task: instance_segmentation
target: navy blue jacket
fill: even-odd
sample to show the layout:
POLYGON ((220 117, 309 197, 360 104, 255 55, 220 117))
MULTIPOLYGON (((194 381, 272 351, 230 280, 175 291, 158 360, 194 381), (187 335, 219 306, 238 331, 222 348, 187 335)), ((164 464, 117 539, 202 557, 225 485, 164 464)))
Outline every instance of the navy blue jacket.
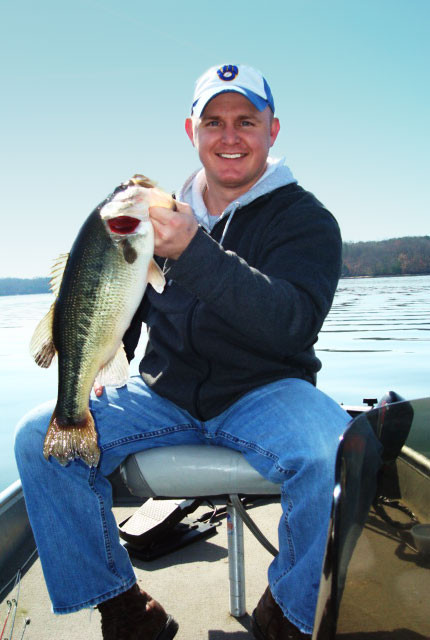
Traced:
POLYGON ((244 394, 257 387, 283 378, 294 377, 316 384, 316 373, 322 367, 313 347, 332 302, 340 274, 342 243, 337 221, 311 193, 293 182, 260 197, 235 212, 221 247, 219 243, 226 222, 225 218, 217 223, 210 234, 201 227, 178 261, 164 261, 164 271, 169 284, 161 295, 149 286, 124 340, 127 356, 132 359, 139 338, 142 322, 147 324, 148 346, 139 368, 144 381, 158 393, 184 408, 199 420, 208 420, 223 411, 244 394))

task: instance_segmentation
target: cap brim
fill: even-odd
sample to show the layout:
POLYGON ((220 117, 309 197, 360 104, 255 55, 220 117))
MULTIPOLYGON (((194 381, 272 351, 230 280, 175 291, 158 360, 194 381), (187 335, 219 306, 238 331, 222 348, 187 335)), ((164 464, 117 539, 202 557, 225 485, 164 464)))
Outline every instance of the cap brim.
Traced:
POLYGON ((270 106, 268 100, 249 90, 236 86, 235 87, 223 89, 212 89, 202 93, 198 100, 193 104, 191 113, 197 117, 201 117, 202 113, 209 102, 218 95, 224 93, 238 93, 245 96, 259 111, 263 111, 268 106, 270 106))

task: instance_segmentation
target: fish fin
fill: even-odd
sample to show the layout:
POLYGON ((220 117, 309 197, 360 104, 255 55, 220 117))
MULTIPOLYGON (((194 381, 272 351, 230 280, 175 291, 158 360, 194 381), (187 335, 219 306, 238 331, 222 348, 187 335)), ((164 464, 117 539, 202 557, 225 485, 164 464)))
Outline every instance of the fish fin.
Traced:
POLYGON ((130 180, 133 184, 148 188, 152 188, 156 186, 156 183, 147 177, 141 174, 135 174, 130 180))
POLYGON ((78 457, 90 467, 97 466, 100 456, 100 450, 97 443, 97 434, 93 417, 88 408, 84 419, 78 424, 67 426, 61 426, 55 409, 52 415, 48 429, 45 438, 43 450, 44 457, 48 460, 50 456, 55 457, 63 467, 78 457))
POLYGON ((115 355, 98 373, 96 377, 95 384, 98 386, 107 386, 120 387, 125 385, 129 377, 129 364, 122 342, 115 355))
POLYGON ((53 264, 51 271, 50 288, 53 294, 58 297, 59 292, 65 268, 69 257, 69 253, 64 254, 60 254, 53 264))
POLYGON ((166 283, 165 278, 163 272, 157 263, 152 259, 149 264, 147 278, 147 280, 158 293, 162 293, 164 289, 166 283))
POLYGON ((48 312, 38 324, 33 334, 30 344, 30 352, 37 365, 43 368, 48 368, 56 354, 56 350, 53 342, 52 331, 55 303, 51 305, 51 306, 48 312))

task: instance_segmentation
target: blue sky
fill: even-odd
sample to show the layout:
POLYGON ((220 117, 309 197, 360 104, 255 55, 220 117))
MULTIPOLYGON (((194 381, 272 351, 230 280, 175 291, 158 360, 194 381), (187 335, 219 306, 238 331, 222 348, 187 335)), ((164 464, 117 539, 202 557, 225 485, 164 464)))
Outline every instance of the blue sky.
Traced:
POLYGON ((354 241, 429 234, 429 100, 430 0, 272 0, 266 3, 244 0, 221 3, 194 0, 146 2, 135 0, 75 0, 68 4, 58 0, 0 0, 0 52, 1 66, 0 141, 1 219, 0 276, 47 276, 55 256, 68 250, 85 217, 118 183, 135 173, 145 173, 167 190, 174 190, 200 163, 184 132, 183 121, 188 116, 195 79, 212 64, 247 63, 262 70, 272 89, 282 128, 272 154, 284 157, 302 186, 312 191, 337 217, 345 240, 354 241))

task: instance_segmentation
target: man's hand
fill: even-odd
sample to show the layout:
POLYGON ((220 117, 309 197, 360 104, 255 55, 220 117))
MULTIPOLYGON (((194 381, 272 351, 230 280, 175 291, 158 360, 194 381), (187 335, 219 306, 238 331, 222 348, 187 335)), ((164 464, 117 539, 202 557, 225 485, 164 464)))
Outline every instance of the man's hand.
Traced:
POLYGON ((183 252, 188 246, 198 229, 198 223, 190 206, 184 203, 175 201, 176 211, 167 208, 156 206, 149 207, 149 213, 153 226, 155 234, 155 241, 154 252, 157 256, 177 260, 183 252))

